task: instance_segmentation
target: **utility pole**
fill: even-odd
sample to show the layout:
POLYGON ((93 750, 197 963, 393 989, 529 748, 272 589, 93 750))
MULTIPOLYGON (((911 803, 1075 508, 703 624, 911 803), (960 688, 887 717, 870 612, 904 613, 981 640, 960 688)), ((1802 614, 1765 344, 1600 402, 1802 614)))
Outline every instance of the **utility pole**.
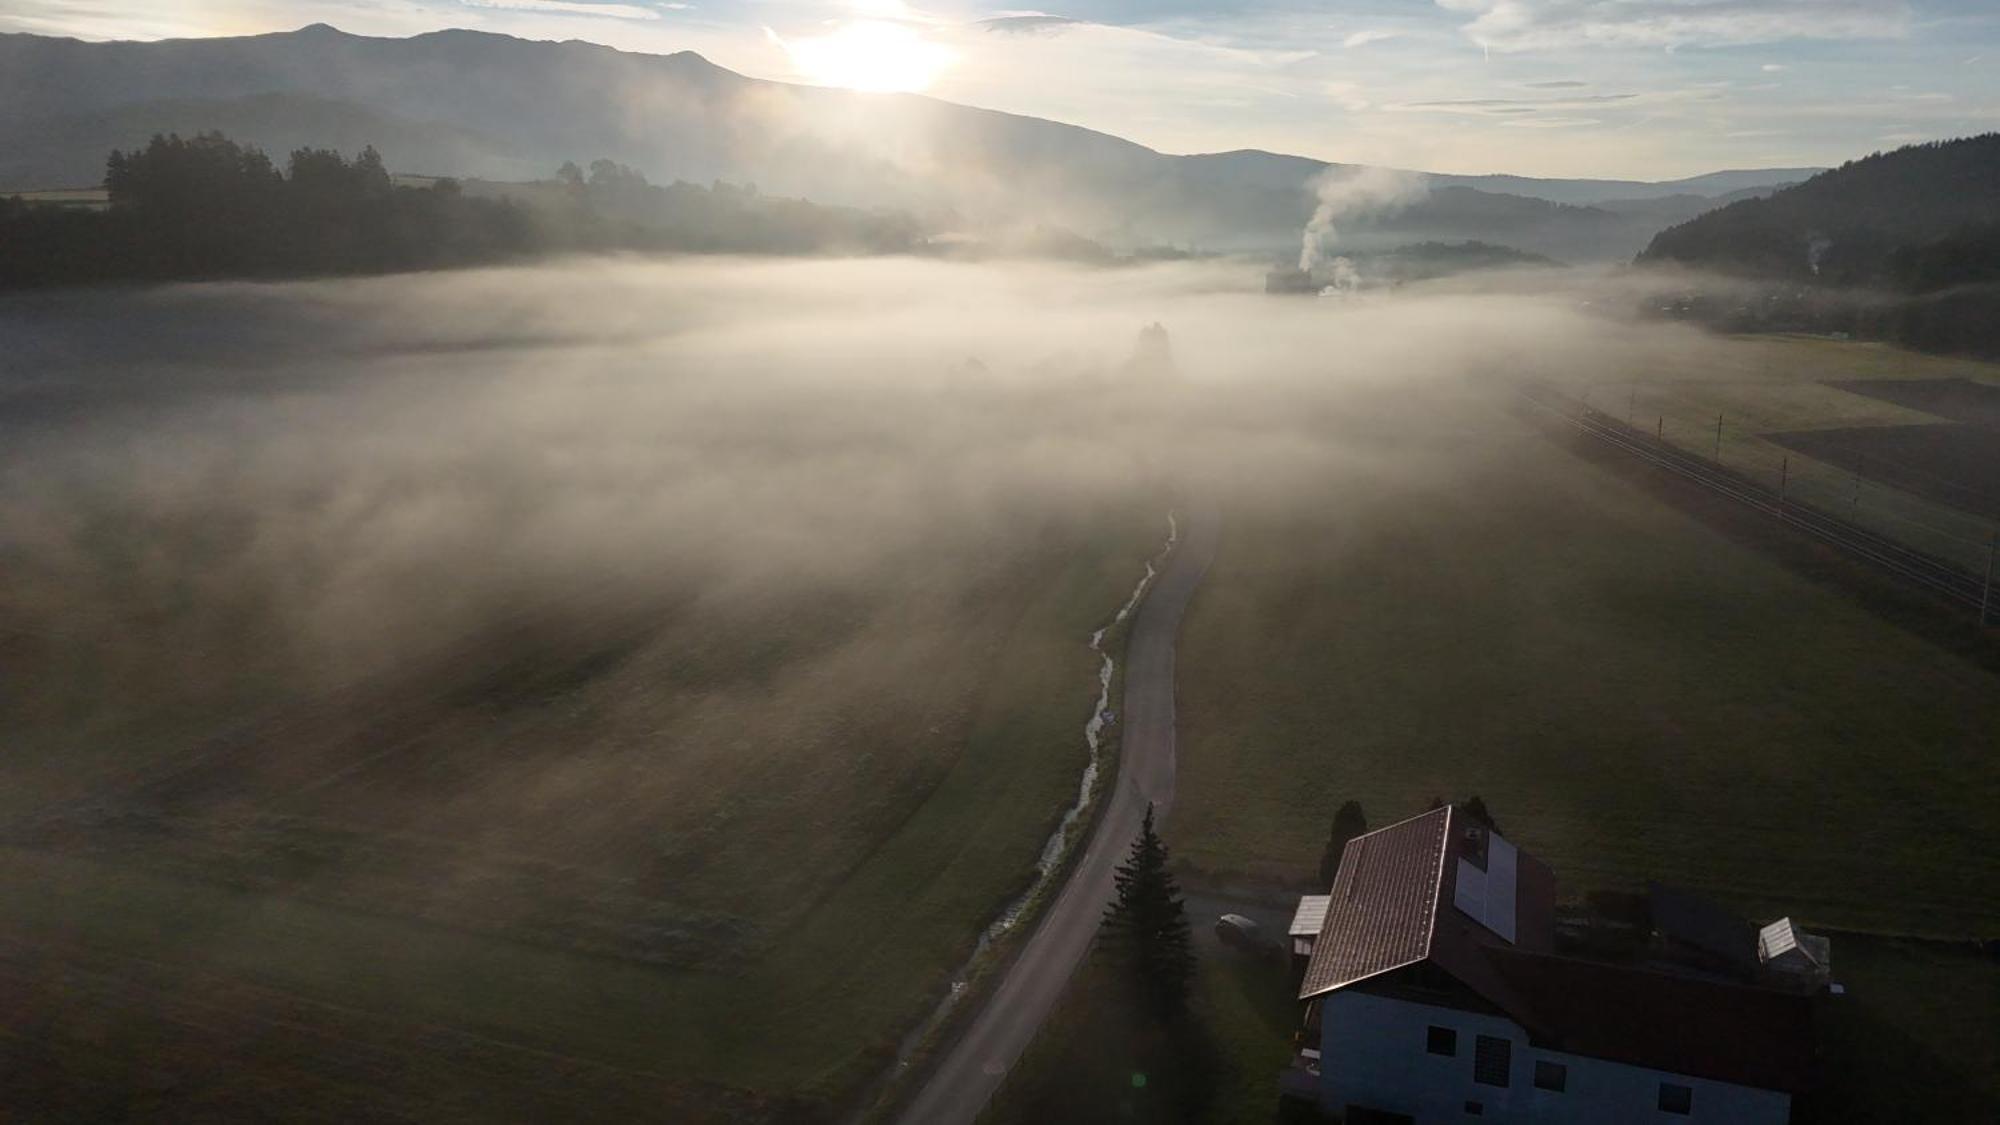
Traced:
POLYGON ((1779 513, 1781 520, 1785 513, 1785 506, 1787 494, 1788 482, 1789 456, 1782 458, 1781 467, 1781 475, 1779 493, 1779 513))
POLYGON ((1630 391, 1628 399, 1627 425, 1630 426, 1634 420, 1636 408, 1636 388, 1630 391))
POLYGON ((1714 459, 1719 465, 1722 439, 1723 421, 1723 415, 1720 411, 1717 418, 1714 452, 1714 459))
POLYGON ((1663 429, 1664 419, 1662 414, 1656 424, 1656 442, 1663 444, 1663 429))

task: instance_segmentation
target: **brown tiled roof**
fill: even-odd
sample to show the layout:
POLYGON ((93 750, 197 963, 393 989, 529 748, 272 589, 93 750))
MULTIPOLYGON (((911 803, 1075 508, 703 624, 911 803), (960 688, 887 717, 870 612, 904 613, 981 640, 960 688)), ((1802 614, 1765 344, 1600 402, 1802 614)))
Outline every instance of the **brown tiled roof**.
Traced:
POLYGON ((1427 958, 1438 907, 1452 810, 1447 806, 1358 837, 1347 844, 1329 898, 1326 914, 1301 986, 1299 999, 1306 999, 1427 958))
POLYGON ((1799 994, 1643 968, 1490 946, 1481 950, 1519 1009, 1502 1002, 1509 1015, 1557 1050, 1763 1089, 1798 1091, 1807 1085, 1811 1068, 1811 1000, 1799 994))

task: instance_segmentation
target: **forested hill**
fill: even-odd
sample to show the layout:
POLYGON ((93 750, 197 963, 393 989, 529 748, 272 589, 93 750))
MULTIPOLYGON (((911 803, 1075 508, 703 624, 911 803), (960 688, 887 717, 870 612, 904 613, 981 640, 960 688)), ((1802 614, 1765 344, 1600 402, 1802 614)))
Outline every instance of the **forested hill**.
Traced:
POLYGON ((1640 262, 1678 262, 1734 273, 1838 285, 1869 285, 1919 292, 2000 279, 2000 132, 1973 137, 1912 146, 1854 161, 1764 198, 1737 202, 1661 232, 1640 256, 1640 262))

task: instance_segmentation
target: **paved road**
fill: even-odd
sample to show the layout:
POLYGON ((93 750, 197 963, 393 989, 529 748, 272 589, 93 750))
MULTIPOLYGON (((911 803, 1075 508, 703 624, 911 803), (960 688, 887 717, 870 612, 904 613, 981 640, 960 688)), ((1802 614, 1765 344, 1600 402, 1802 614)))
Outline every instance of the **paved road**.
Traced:
POLYGON ((906 1125, 967 1125, 975 1120, 1033 1038, 1086 954, 1114 888, 1113 873, 1137 837, 1148 802, 1162 818, 1174 797, 1175 759, 1174 667, 1176 638, 1183 615, 1216 550, 1220 516, 1213 507, 1199 503, 1189 514, 1181 542, 1137 610, 1127 647, 1121 721, 1124 725, 1118 781, 1084 851, 1060 893, 1017 958, 967 1030, 899 1118, 906 1125))

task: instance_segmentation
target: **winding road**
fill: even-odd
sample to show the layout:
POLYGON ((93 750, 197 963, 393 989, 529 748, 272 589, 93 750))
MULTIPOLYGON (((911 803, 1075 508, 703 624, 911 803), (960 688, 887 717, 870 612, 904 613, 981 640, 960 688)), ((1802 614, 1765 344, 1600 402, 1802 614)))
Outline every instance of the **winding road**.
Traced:
POLYGON ((1114 868, 1125 859, 1149 803, 1162 818, 1173 801, 1175 780, 1175 644, 1183 614, 1216 552, 1220 514, 1212 504, 1196 501, 1184 536, 1135 614, 1125 653, 1121 746, 1116 785, 1064 887, 981 1010, 898 1119, 905 1125, 970 1125, 982 1111, 1054 1007, 1071 976, 1087 954, 1104 909, 1114 896, 1114 868))

